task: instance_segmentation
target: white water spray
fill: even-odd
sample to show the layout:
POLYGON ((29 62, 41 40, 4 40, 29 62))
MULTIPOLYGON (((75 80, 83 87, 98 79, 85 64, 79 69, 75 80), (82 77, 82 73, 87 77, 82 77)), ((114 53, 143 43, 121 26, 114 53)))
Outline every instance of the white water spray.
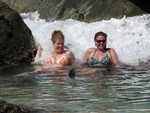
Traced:
POLYGON ((65 44, 69 46, 70 50, 75 54, 76 59, 81 59, 81 58, 86 50, 90 47, 95 47, 93 38, 96 32, 101 31, 105 32, 108 36, 107 47, 114 48, 116 51, 121 62, 122 62, 129 65, 138 65, 139 61, 143 61, 145 62, 150 59, 150 51, 149 53, 150 47, 150 15, 146 15, 131 17, 127 18, 125 17, 121 19, 117 19, 105 20, 97 22, 89 23, 82 22, 70 19, 63 21, 50 21, 48 22, 44 20, 39 18, 39 16, 38 12, 34 12, 36 13, 32 13, 20 14, 22 17, 24 21, 31 30, 34 37, 37 43, 38 43, 42 46, 43 50, 42 56, 43 58, 47 55, 49 50, 52 48, 52 44, 50 39, 51 37, 51 33, 55 30, 62 30, 65 36, 65 44))

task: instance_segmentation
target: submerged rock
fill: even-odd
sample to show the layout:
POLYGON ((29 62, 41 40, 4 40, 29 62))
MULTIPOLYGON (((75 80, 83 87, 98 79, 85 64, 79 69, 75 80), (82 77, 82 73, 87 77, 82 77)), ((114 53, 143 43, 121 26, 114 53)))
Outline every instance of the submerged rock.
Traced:
POLYGON ((0 100, 0 113, 45 113, 41 111, 43 110, 39 110, 35 109, 22 105, 12 104, 7 102, 3 100, 0 100))
POLYGON ((29 63, 33 60, 34 56, 35 45, 33 37, 31 31, 23 21, 19 14, 8 6, 8 5, 1 1, 0 2, 0 65, 5 64, 20 64, 29 63))
POLYGON ((74 19, 87 22, 99 21, 100 20, 114 18, 121 18, 125 15, 126 16, 134 16, 146 13, 146 12, 135 4, 131 2, 129 1, 131 0, 1 0, 3 1, 10 5, 10 7, 11 7, 20 13, 25 12, 33 12, 37 11, 40 13, 40 17, 45 19, 56 20, 74 19))
POLYGON ((75 70, 74 68, 73 68, 69 70, 69 77, 72 79, 74 79, 76 75, 75 70))

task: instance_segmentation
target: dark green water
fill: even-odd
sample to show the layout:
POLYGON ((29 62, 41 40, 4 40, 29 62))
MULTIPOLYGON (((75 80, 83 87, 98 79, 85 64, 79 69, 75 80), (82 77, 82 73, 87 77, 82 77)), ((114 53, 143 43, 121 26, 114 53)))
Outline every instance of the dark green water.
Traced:
POLYGON ((0 98, 12 103, 19 104, 23 104, 34 108, 38 108, 43 109, 50 113, 150 113, 150 71, 144 71, 141 69, 127 69, 123 68, 112 72, 98 73, 90 75, 86 75, 78 76, 77 74, 75 79, 70 79, 66 73, 55 73, 51 72, 34 74, 30 74, 30 76, 17 76, 22 73, 22 70, 27 71, 33 67, 17 67, 13 68, 9 68, 4 71, 0 71, 0 98))

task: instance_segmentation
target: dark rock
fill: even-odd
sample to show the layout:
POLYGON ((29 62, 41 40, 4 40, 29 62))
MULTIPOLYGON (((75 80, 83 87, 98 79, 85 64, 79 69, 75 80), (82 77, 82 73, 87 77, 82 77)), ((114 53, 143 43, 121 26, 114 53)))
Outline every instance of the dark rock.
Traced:
POLYGON ((12 104, 2 100, 0 100, 0 113, 43 113, 41 112, 42 110, 41 111, 36 109, 31 108, 23 105, 12 104))
POLYGON ((34 40, 32 34, 30 30, 27 26, 23 21, 19 14, 15 11, 10 8, 9 7, 8 5, 1 1, 0 2, 0 64, 16 64, 29 63, 33 60, 34 56, 33 53, 35 49, 35 45, 34 40))
POLYGON ((69 70, 69 77, 72 79, 74 79, 76 74, 75 73, 75 69, 73 68, 69 70))
POLYGON ((144 12, 150 13, 150 1, 148 0, 128 0, 130 1, 141 8, 144 12))
POLYGON ((2 0, 7 3, 13 8, 19 12, 33 12, 37 11, 40 13, 40 17, 45 19, 56 20, 61 20, 70 19, 70 18, 82 21, 88 22, 99 21, 104 19, 117 18, 122 18, 124 15, 129 16, 135 16, 147 13, 139 7, 128 0, 10 0, 2 0))

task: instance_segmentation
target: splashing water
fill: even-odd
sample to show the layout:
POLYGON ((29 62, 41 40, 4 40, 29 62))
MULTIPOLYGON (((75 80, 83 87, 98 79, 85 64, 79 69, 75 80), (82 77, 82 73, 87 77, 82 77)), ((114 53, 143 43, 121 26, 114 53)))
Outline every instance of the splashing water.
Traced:
POLYGON ((41 45, 43 49, 42 58, 44 59, 48 52, 52 47, 52 44, 50 39, 51 37, 51 33, 55 30, 62 30, 65 36, 65 43, 69 48, 75 55, 76 59, 81 59, 85 51, 90 47, 95 47, 93 38, 96 32, 101 31, 102 31, 108 34, 108 36, 107 47, 114 48, 116 51, 121 62, 122 62, 129 65, 138 65, 140 61, 142 61, 147 62, 150 58, 149 50, 150 48, 150 15, 146 15, 124 18, 120 19, 116 19, 112 18, 111 20, 105 20, 96 22, 88 23, 82 22, 75 20, 70 19, 62 21, 47 21, 43 19, 40 19, 39 16, 38 12, 34 12, 36 13, 32 13, 20 14, 22 17, 24 21, 31 30, 35 39, 35 41, 41 45))

